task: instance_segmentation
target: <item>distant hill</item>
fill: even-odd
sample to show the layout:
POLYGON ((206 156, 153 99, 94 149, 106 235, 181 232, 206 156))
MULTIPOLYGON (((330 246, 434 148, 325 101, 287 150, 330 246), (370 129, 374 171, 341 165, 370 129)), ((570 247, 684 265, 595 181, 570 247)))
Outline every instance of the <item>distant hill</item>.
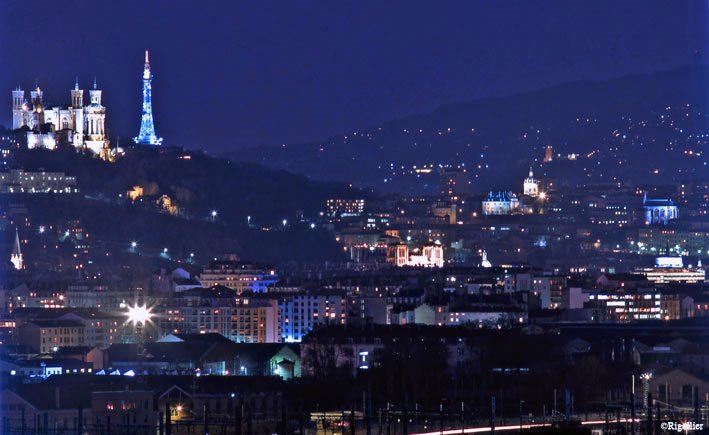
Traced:
POLYGON ((200 152, 186 152, 172 148, 152 149, 139 147, 129 149, 127 155, 113 165, 69 150, 61 151, 32 150, 15 152, 13 164, 28 170, 62 171, 77 177, 82 195, 29 195, 11 200, 28 204, 35 222, 60 222, 64 219, 79 218, 94 237, 110 246, 127 246, 130 240, 140 240, 142 248, 156 254, 163 245, 170 248, 175 257, 184 258, 192 251, 202 255, 202 259, 227 253, 235 253, 247 259, 279 263, 295 260, 318 261, 338 255, 341 251, 327 232, 310 229, 308 222, 299 222, 299 216, 312 217, 322 211, 327 197, 371 197, 365 193, 341 184, 313 181, 302 176, 269 169, 250 163, 236 163, 212 157, 200 152), (180 211, 178 217, 160 211, 155 200, 167 194, 180 211), (134 186, 143 186, 145 196, 135 204, 127 199, 125 193, 134 186), (288 220, 288 230, 283 231, 282 219, 288 220), (211 220, 210 213, 217 210, 217 216, 211 220), (249 215, 251 226, 246 225, 249 215))
POLYGON ((638 182, 663 182, 705 176, 706 135, 709 131, 706 114, 709 71, 704 65, 599 82, 576 82, 522 94, 443 106, 434 111, 351 132, 319 142, 284 146, 262 146, 240 153, 237 158, 299 173, 318 179, 331 179, 397 190, 435 188, 435 177, 409 173, 414 165, 440 164, 465 165, 470 173, 474 190, 483 191, 494 187, 517 188, 529 165, 542 160, 546 146, 551 145, 555 154, 565 157, 539 169, 563 183, 602 182, 632 179, 638 182), (568 154, 576 154, 576 160, 565 159, 568 154))

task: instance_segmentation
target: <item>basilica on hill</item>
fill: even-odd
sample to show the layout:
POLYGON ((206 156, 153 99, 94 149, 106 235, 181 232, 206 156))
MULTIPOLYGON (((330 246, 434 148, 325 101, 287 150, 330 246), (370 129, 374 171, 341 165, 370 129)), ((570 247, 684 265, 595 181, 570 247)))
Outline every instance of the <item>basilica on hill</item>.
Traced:
POLYGON ((101 103, 102 93, 94 80, 93 87, 89 92, 89 104, 84 105, 84 91, 79 87, 78 79, 70 92, 71 98, 71 105, 67 107, 45 107, 43 99, 44 91, 38 86, 30 92, 30 100, 26 99, 26 92, 18 87, 12 91, 13 109, 13 121, 12 126, 14 130, 26 128, 26 144, 29 149, 38 148, 54 149, 60 145, 68 145, 76 148, 89 150, 99 157, 105 160, 111 160, 112 156, 105 127, 106 109, 101 103))

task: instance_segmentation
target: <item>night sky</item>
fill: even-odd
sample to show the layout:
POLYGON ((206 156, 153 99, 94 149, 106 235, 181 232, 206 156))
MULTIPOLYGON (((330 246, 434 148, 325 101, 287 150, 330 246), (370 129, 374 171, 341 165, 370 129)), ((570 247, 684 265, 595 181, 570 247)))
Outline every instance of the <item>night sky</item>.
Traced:
POLYGON ((169 1, 125 0, 117 1, 33 1, 0 1, 0 92, 6 92, 5 106, 0 105, 0 124, 9 125, 11 117, 10 90, 20 83, 26 91, 37 82, 45 89, 45 102, 67 105, 76 74, 85 90, 96 76, 108 108, 108 133, 127 139, 138 133, 143 50, 150 48, 154 74, 153 89, 156 130, 168 143, 214 151, 229 151, 262 143, 293 143, 318 139, 456 102, 526 90, 577 79, 602 79, 640 72, 651 72, 705 60, 705 8, 697 2, 597 1, 464 1, 429 2, 425 7, 397 1, 347 2, 299 2, 169 1))

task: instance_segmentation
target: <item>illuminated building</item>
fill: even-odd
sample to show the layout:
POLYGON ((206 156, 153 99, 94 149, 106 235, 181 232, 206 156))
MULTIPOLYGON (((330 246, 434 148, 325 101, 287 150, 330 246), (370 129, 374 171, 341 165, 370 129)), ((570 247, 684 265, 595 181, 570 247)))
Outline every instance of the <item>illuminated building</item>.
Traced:
POLYGON ((666 225, 670 220, 677 219, 679 216, 678 208, 671 199, 651 199, 647 198, 647 194, 644 194, 643 199, 643 207, 645 215, 645 225, 660 224, 666 225))
POLYGON ((236 297, 234 290, 216 287, 209 289, 193 289, 184 291, 168 306, 158 307, 154 317, 162 336, 169 334, 202 334, 217 333, 237 343, 276 343, 282 341, 281 320, 280 310, 276 299, 266 299, 243 297, 236 297))
POLYGON ((161 336, 172 334, 202 334, 217 333, 229 338, 231 331, 231 322, 234 306, 221 298, 215 299, 210 303, 193 304, 184 299, 179 299, 169 306, 165 307, 158 307, 155 317, 161 336))
POLYGON ((156 134, 153 121, 152 106, 152 96, 151 83, 153 77, 150 70, 149 55, 148 50, 145 51, 145 60, 143 76, 143 97, 141 123, 140 130, 138 136, 134 138, 134 141, 139 144, 150 145, 160 145, 162 142, 162 138, 158 138, 156 134))
POLYGON ((492 266, 491 262, 488 259, 486 250, 483 250, 482 255, 481 263, 480 266, 484 268, 491 268, 492 266))
POLYGON ((79 191, 76 178, 72 176, 67 176, 62 172, 47 172, 43 171, 31 172, 26 172, 21 169, 14 169, 7 172, 0 172, 0 193, 78 193, 79 191))
POLYGON ((408 264, 409 256, 409 250, 407 245, 402 243, 397 243, 399 244, 394 244, 387 247, 387 262, 396 266, 397 267, 403 267, 408 264))
POLYGON ((262 293, 266 292, 269 286, 275 285, 278 281, 278 277, 274 269, 260 267, 250 263, 242 262, 233 258, 218 261, 214 261, 204 268, 202 272, 197 278, 203 287, 222 286, 235 290, 237 294, 247 291, 251 291, 257 293, 262 293))
POLYGON ((237 301, 237 307, 232 311, 231 331, 229 338, 238 343, 276 343, 282 341, 282 329, 281 316, 277 301, 272 299, 268 300, 254 299, 242 299, 237 301))
POLYGON ((16 270, 22 270, 24 265, 23 262, 23 258, 21 250, 19 235, 17 228, 16 227, 16 231, 15 240, 13 246, 13 250, 11 254, 11 262, 16 270))
POLYGON ((124 318, 119 316, 114 315, 99 311, 95 309, 85 309, 83 310, 72 310, 60 317, 59 320, 66 320, 78 322, 84 326, 83 331, 83 338, 84 346, 96 347, 100 349, 105 349, 123 337, 124 318))
POLYGON ((532 165, 530 167, 528 177, 524 179, 523 186, 523 194, 527 196, 533 197, 537 197, 539 194, 539 181, 534 178, 532 165))
POLYGON ((512 192, 490 192, 486 198, 482 202, 482 210, 485 215, 509 215, 518 212, 520 208, 520 203, 517 195, 512 192))
POLYGON ((84 325, 77 321, 57 319, 55 320, 36 320, 28 322, 17 328, 18 343, 27 346, 34 351, 44 354, 54 352, 63 347, 69 347, 84 346, 84 325))
POLYGON ((284 342, 298 342, 317 325, 336 324, 345 324, 347 314, 345 293, 335 292, 318 293, 298 294, 282 298, 279 304, 281 315, 282 333, 284 342))
POLYGON ((136 185, 131 190, 127 191, 126 196, 132 201, 136 201, 136 200, 144 195, 144 190, 142 186, 136 185))
POLYGON ((387 263, 395 265, 397 267, 403 267, 407 266, 414 267, 443 267, 444 263, 443 252, 443 247, 439 244, 433 244, 425 245, 421 248, 415 248, 410 250, 408 246, 404 244, 396 244, 390 245, 387 249, 387 263))
POLYGON ((705 270, 702 268, 692 268, 684 267, 683 262, 681 257, 657 257, 654 268, 646 268, 636 269, 635 273, 646 276, 647 280, 659 284, 665 284, 671 282, 702 283, 705 281, 705 270))
POLYGON ((661 227, 647 227, 638 229, 637 252, 643 254, 656 254, 664 251, 669 247, 670 251, 678 255, 688 255, 696 253, 701 255, 704 252, 709 252, 709 231, 692 230, 672 229, 661 227))
POLYGON ((610 292, 599 292, 589 294, 589 301, 586 305, 594 311, 593 318, 594 321, 609 322, 627 322, 636 320, 661 319, 662 313, 662 297, 661 293, 654 291, 621 290, 610 292))
POLYGON ((63 292, 56 290, 29 290, 24 286, 20 286, 20 288, 14 289, 12 293, 15 293, 15 300, 11 301, 15 308, 33 308, 52 309, 52 310, 64 308, 66 306, 63 292))
MULTIPOLYGON (((25 330, 33 330, 26 325, 33 324, 52 329, 45 333, 40 332, 39 345, 47 346, 43 351, 41 346, 36 348, 43 353, 51 352, 53 347, 67 347, 84 346, 105 349, 114 343, 125 339, 127 330, 124 317, 100 311, 95 308, 75 309, 62 307, 61 305, 51 306, 48 292, 44 292, 45 296, 45 304, 34 303, 28 298, 28 308, 18 309, 12 312, 17 326, 16 330, 21 336, 25 330), (73 331, 67 326, 59 331, 50 328, 61 328, 56 325, 76 325, 73 331), (49 337, 54 335, 58 336, 56 340, 49 337)), ((65 298, 55 293, 55 302, 63 303, 65 298)), ((38 298, 42 295, 33 290, 29 295, 38 298)), ((25 339, 34 340, 37 338, 29 336, 25 339)))
POLYGON ((156 200, 156 205, 161 209, 169 214, 173 215, 177 215, 179 212, 179 208, 171 198, 168 195, 164 194, 156 200))
POLYGON ((411 255, 411 261, 414 265, 418 266, 431 267, 443 267, 444 262, 443 255, 443 250, 442 246, 438 245, 427 245, 423 247, 423 251, 421 256, 411 255))
POLYGON ((360 216, 364 211, 364 207, 365 203, 364 199, 328 199, 326 202, 327 216, 335 218, 339 217, 360 216))
POLYGON ((13 105, 13 130, 25 127, 29 128, 27 135, 27 148, 41 148, 54 149, 59 142, 65 141, 77 148, 83 148, 91 150, 95 154, 101 156, 107 153, 109 144, 105 128, 106 109, 101 103, 102 91, 98 89, 95 81, 90 92, 90 104, 84 107, 83 100, 84 91, 79 89, 78 79, 71 93, 71 107, 55 107, 45 108, 43 104, 43 91, 38 87, 30 92, 31 105, 25 100, 25 92, 19 88, 12 91, 13 105))

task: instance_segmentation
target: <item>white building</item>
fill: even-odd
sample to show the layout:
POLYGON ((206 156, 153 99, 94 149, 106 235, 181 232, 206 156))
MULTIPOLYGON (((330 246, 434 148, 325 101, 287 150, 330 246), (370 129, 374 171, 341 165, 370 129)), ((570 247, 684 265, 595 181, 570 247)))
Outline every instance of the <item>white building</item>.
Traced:
POLYGON ((29 148, 41 148, 54 149, 60 141, 64 140, 78 148, 87 148, 99 155, 108 155, 108 141, 105 128, 106 109, 101 103, 102 91, 98 89, 95 80, 93 87, 89 92, 90 104, 84 107, 83 99, 84 91, 80 89, 77 81, 71 92, 71 107, 44 107, 43 98, 43 91, 38 87, 30 92, 30 101, 26 101, 25 92, 20 87, 12 91, 13 107, 13 129, 28 128, 27 137, 27 144, 29 148))
POLYGON ((0 193, 78 193, 79 189, 77 185, 77 181, 75 177, 66 175, 62 172, 48 172, 44 171, 26 172, 21 169, 13 169, 7 172, 0 172, 0 193))
POLYGON ((12 253, 11 254, 11 262, 16 270, 22 270, 24 265, 23 263, 23 259, 21 251, 19 235, 17 228, 16 229, 16 235, 12 253))
POLYGON ((648 199, 646 194, 643 195, 643 207, 645 215, 645 225, 658 224, 662 224, 666 225, 670 220, 677 219, 679 216, 678 208, 671 199, 648 199))
POLYGON ((640 268, 635 270, 635 273, 644 275, 648 280, 657 284, 665 284, 671 282, 702 283, 705 281, 705 270, 700 267, 695 268, 685 267, 681 257, 656 257, 655 268, 640 268))
POLYGON ((523 194, 527 196, 533 197, 537 197, 539 194, 539 181, 534 178, 533 171, 532 167, 530 166, 528 177, 524 179, 523 186, 523 194))
POLYGON ((520 208, 520 203, 517 195, 512 192, 490 192, 488 196, 482 201, 482 210, 485 215, 509 215, 518 212, 520 208))
POLYGON ((408 246, 404 243, 391 245, 387 249, 387 262, 398 267, 403 267, 407 266, 414 267, 443 267, 444 264, 443 249, 440 243, 425 245, 421 248, 415 248, 410 250, 408 246))

